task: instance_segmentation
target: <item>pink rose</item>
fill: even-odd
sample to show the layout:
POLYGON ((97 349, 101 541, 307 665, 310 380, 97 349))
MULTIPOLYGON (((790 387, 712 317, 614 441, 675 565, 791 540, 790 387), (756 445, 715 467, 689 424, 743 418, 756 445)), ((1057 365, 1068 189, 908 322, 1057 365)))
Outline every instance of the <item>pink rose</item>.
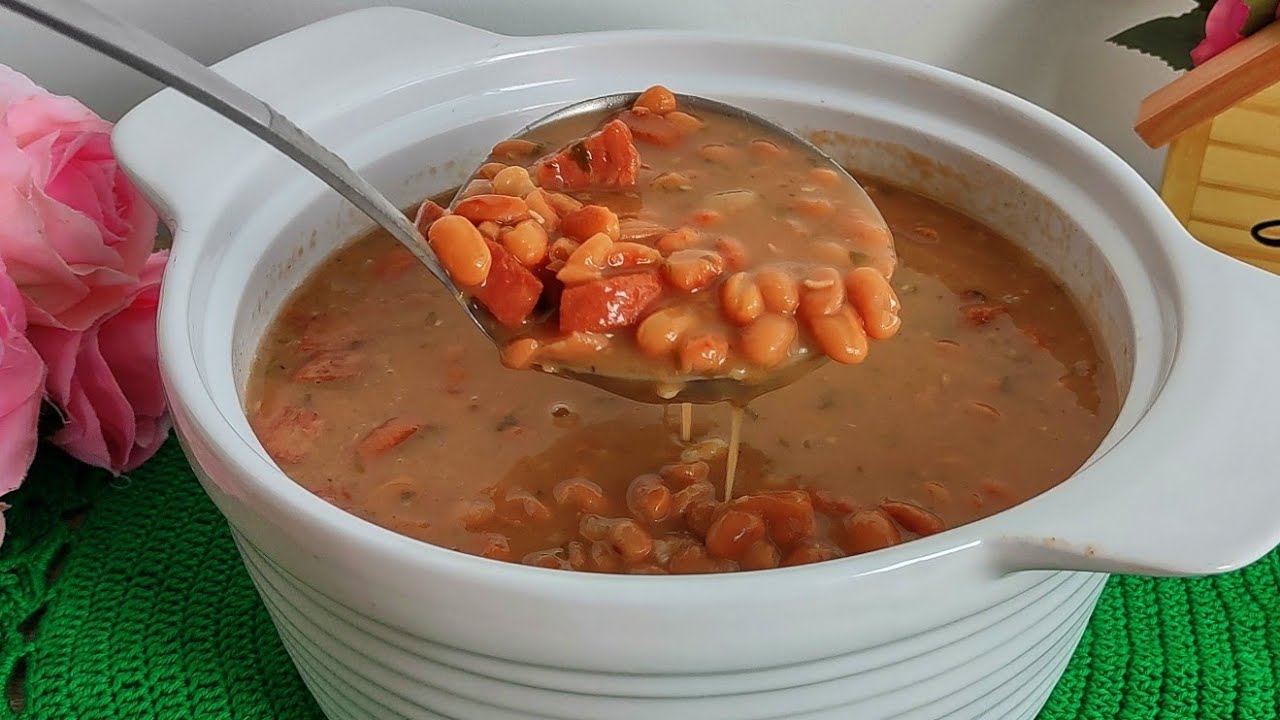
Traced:
POLYGON ((26 300, 28 321, 32 325, 83 331, 128 301, 154 243, 157 216, 117 165, 110 147, 110 125, 73 98, 51 95, 8 67, 0 65, 0 256, 26 300))
POLYGON ((1280 5, 1274 0, 1218 0, 1209 11, 1206 23, 1206 35, 1204 40, 1190 52, 1194 65, 1198 66, 1239 42, 1269 22, 1275 20, 1280 20, 1280 5))
POLYGON ((81 461, 119 473, 134 469, 156 452, 168 434, 170 422, 159 374, 155 328, 161 277, 169 253, 162 251, 148 256, 139 279, 120 310, 107 314, 83 331, 35 325, 28 330, 29 338, 49 367, 47 390, 50 399, 60 410, 66 424, 49 439, 81 461))
MULTIPOLYGON (((4 264, 0 260, 0 496, 17 488, 23 479, 34 457, 37 441, 37 422, 42 399, 46 369, 43 362, 24 334, 27 329, 24 301, 12 279, 7 275, 4 264)), ((3 537, 3 526, 0 518, 0 537, 3 537)))

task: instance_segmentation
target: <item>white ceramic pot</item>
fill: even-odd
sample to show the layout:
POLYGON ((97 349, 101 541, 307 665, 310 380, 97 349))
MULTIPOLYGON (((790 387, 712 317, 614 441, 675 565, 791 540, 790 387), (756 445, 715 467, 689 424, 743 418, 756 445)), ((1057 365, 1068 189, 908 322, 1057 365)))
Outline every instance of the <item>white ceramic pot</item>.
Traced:
POLYGON ((175 252, 164 285, 160 324, 160 358, 180 437, 208 493, 226 517, 258 589, 304 679, 330 718, 604 719, 1031 718, 1042 704, 1078 641, 1108 572, 1190 574, 1226 571, 1257 559, 1280 542, 1280 454, 1275 445, 1279 409, 1280 279, 1214 253, 1190 238, 1139 177, 1101 145, 1048 113, 987 86, 913 62, 836 46, 661 32, 633 32, 526 38, 502 37, 412 11, 380 9, 341 16, 268 41, 217 67, 329 143, 403 205, 463 179, 492 142, 555 105, 659 82, 746 106, 794 127, 838 131, 859 138, 832 146, 852 164, 948 200, 1009 234, 1055 270, 1096 315, 1127 398, 1115 427, 1089 462, 1065 484, 1011 510, 933 537, 859 557, 769 572, 693 577, 598 576, 503 564, 419 543, 345 514, 291 482, 260 448, 241 411, 241 389, 262 331, 287 294, 331 251, 370 223, 272 150, 182 97, 167 91, 143 103, 119 124, 114 142, 122 162, 176 230, 175 252))

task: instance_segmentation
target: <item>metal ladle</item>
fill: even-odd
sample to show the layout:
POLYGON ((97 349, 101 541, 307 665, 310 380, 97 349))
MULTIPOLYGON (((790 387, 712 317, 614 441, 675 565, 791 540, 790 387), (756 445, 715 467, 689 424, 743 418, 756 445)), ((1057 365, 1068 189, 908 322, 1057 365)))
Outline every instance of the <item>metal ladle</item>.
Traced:
MULTIPOLYGON (((497 325, 488 312, 467 297, 450 279, 412 222, 390 201, 341 159, 260 99, 212 71, 208 67, 139 28, 79 0, 0 0, 0 5, 29 18, 165 84, 236 123, 283 153, 338 192, 406 247, 457 300, 473 323, 496 344, 497 325)), ((730 376, 657 377, 604 375, 584 367, 544 364, 537 367, 546 372, 585 382, 630 399, 652 403, 683 402, 701 404, 728 402, 738 405, 797 380, 827 361, 824 355, 808 351, 764 375, 745 380, 730 376)), ((860 195, 872 217, 883 220, 859 184, 837 162, 800 136, 741 108, 696 96, 676 95, 681 107, 736 117, 769 132, 833 170, 860 195)), ((638 95, 631 93, 600 97, 572 104, 542 117, 512 136, 518 138, 557 122, 588 113, 600 113, 628 108, 638 95)))

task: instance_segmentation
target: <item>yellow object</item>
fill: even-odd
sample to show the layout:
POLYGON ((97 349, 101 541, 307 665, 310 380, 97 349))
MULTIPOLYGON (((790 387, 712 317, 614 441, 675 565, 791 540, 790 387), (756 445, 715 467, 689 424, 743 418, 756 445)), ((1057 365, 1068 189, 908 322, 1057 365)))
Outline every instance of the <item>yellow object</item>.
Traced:
POLYGON ((1153 148, 1172 138, 1161 189, 1162 197, 1181 223, 1202 243, 1280 275, 1280 21, 1186 74, 1144 100, 1136 129, 1153 148))
POLYGON ((1280 83, 1272 88, 1181 134, 1171 144, 1161 190, 1162 196, 1177 217, 1197 239, 1221 251, 1263 268, 1280 273, 1280 247, 1270 247, 1256 240, 1250 231, 1261 223, 1280 219, 1280 83))

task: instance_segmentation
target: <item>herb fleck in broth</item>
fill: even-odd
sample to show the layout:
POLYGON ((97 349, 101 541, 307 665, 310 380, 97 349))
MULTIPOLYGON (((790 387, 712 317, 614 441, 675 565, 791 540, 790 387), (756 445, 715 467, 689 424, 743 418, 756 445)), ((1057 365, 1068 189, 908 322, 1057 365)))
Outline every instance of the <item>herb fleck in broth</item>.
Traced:
POLYGON ((1043 492, 1068 477, 1097 446, 1119 410, 1116 384, 1078 307, 1053 277, 1007 240, 953 210, 880 181, 864 183, 894 231, 900 264, 892 282, 903 303, 902 331, 854 369, 833 364, 752 403, 743 415, 734 507, 720 507, 706 490, 726 474, 731 417, 727 408, 703 408, 692 414, 687 440, 682 438, 682 409, 632 403, 585 385, 502 367, 493 348, 468 322, 434 281, 385 235, 376 232, 337 252, 297 291, 262 343, 248 392, 251 423, 267 448, 294 480, 332 503, 385 527, 438 545, 501 559, 608 572, 701 572, 774 567, 862 552, 976 520, 1043 492))

